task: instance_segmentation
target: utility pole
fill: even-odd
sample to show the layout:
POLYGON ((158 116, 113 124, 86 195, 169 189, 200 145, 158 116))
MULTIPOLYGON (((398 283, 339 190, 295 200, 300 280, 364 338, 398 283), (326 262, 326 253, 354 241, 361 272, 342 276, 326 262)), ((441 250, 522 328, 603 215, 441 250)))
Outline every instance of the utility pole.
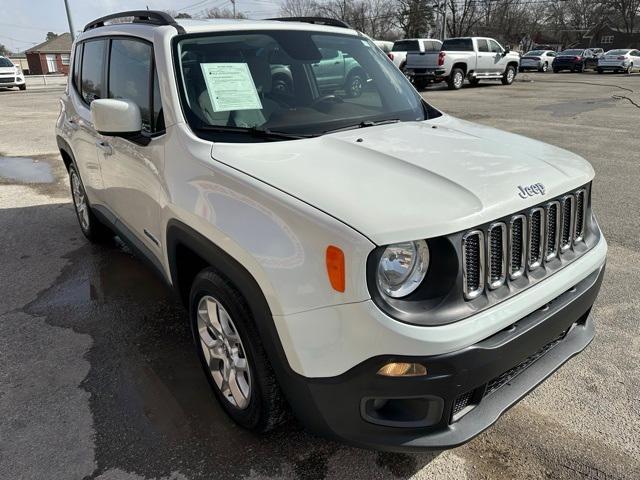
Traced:
POLYGON ((447 0, 444 0, 442 6, 442 15, 441 38, 443 42, 446 38, 447 18, 447 0))
POLYGON ((233 12, 233 17, 235 20, 236 16, 236 0, 230 0, 231 4, 232 2, 233 12))
POLYGON ((72 39, 73 41, 75 38, 75 31, 74 31, 72 19, 70 10, 68 2, 68 0, 64 0, 66 11, 68 21, 69 29, 72 39))

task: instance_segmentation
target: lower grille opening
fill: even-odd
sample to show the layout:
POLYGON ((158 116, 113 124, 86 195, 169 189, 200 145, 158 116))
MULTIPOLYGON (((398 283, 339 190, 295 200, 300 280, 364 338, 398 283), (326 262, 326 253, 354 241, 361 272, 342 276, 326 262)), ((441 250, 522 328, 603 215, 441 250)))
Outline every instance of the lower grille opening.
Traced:
POLYGON ((441 421, 444 405, 444 401, 442 398, 433 396, 425 396, 423 397, 395 398, 366 398, 362 400, 361 409, 361 414, 363 419, 371 423, 388 426, 411 428, 430 426, 435 424, 441 421))
POLYGON ((527 357, 524 361, 491 380, 487 384, 484 396, 490 395, 503 386, 512 380, 544 355, 559 343, 563 339, 566 334, 566 331, 534 353, 527 357))

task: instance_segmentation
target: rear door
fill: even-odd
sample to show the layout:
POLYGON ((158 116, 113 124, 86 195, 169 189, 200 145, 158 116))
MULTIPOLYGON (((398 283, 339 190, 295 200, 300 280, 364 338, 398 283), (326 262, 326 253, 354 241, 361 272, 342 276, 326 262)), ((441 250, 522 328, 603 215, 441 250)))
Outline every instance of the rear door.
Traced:
POLYGON ((107 80, 108 98, 130 100, 140 108, 142 123, 142 134, 149 143, 116 137, 102 136, 98 152, 102 170, 108 204, 125 230, 133 233, 156 257, 161 258, 160 206, 166 197, 162 182, 164 165, 164 123, 162 117, 162 107, 152 45, 144 40, 133 38, 112 38, 110 42, 108 55, 109 65, 107 80))

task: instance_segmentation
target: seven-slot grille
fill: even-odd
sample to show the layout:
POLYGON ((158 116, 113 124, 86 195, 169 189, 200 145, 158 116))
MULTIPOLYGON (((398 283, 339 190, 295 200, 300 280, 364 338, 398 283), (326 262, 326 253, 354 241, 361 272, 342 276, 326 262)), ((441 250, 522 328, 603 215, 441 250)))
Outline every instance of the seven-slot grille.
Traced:
POLYGON ((546 262, 552 261, 584 239, 587 210, 586 190, 582 189, 565 196, 511 217, 509 221, 492 223, 486 230, 474 229, 464 234, 462 241, 463 290, 465 298, 469 300, 477 297, 484 292, 485 283, 490 290, 503 286, 507 278, 514 280, 523 275, 527 270, 533 271, 539 268, 546 262))

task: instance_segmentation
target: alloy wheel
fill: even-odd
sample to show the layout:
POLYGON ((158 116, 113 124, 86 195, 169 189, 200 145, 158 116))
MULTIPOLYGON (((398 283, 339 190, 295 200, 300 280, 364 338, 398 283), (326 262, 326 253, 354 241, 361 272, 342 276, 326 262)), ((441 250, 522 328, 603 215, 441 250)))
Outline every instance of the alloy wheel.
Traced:
POLYGON ((201 349, 209 371, 217 387, 225 399, 233 406, 241 410, 248 407, 251 396, 251 375, 247 356, 239 334, 231 317, 223 306, 214 298, 207 295, 199 301, 197 311, 197 325, 201 349))
POLYGON ((356 97, 360 96, 362 92, 363 86, 361 77, 360 77, 356 75, 352 80, 349 87, 351 96, 356 97))
POLYGON ((72 169, 70 180, 74 205, 81 227, 84 231, 88 231, 89 227, 89 211, 85 192, 81 181, 76 171, 72 169))
POLYGON ((461 88, 462 85, 464 80, 463 74, 460 72, 456 72, 455 76, 454 77, 454 84, 456 88, 461 88))

